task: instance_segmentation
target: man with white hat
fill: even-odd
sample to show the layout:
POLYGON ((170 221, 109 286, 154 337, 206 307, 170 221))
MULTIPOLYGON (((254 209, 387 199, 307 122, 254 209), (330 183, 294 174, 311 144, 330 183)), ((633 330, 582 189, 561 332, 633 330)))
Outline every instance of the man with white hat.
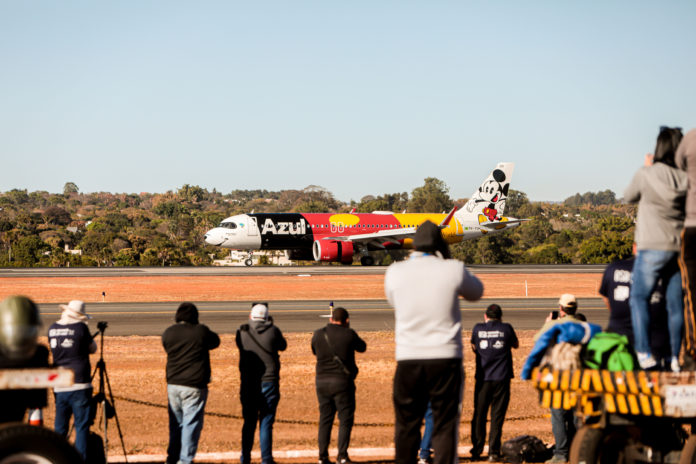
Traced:
POLYGON ((279 385, 279 374, 280 368, 279 351, 284 351, 287 347, 287 343, 280 329, 274 325, 272 317, 268 314, 268 303, 253 303, 249 317, 250 321, 240 326, 236 333, 236 343, 240 353, 239 367, 241 379, 240 394, 243 418, 241 464, 248 464, 250 461, 256 427, 258 421, 262 464, 270 464, 274 462, 272 454, 272 432, 276 410, 280 398, 279 385))
POLYGON ((85 313, 85 303, 79 300, 72 300, 66 305, 59 305, 62 311, 61 318, 50 326, 48 332, 48 337, 53 359, 53 366, 70 368, 74 373, 74 384, 69 387, 58 387, 54 388, 56 410, 54 428, 56 432, 67 437, 69 430, 70 415, 74 417, 75 439, 75 448, 86 461, 87 444, 90 422, 90 403, 92 395, 91 370, 89 355, 96 352, 97 346, 90 333, 87 322, 90 317, 85 313))
MULTIPOLYGON (((554 453, 553 457, 546 462, 550 464, 567 462, 571 443, 576 431, 576 427, 574 413, 572 410, 566 410, 559 408, 550 408, 551 416, 552 431, 555 441, 554 453)), ((560 296, 558 304, 560 310, 551 312, 547 317, 543 326, 533 338, 535 341, 547 330, 557 324, 569 322, 582 322, 576 315, 578 306, 576 298, 573 294, 566 293, 560 296)))

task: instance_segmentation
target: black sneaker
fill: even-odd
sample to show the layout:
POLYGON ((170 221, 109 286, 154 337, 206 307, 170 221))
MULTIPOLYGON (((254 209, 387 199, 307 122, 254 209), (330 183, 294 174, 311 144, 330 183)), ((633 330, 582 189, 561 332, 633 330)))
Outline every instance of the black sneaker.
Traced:
POLYGON ((318 464, 334 464, 327 458, 323 459, 319 459, 318 461, 318 464))
POLYGON ((350 459, 350 458, 345 457, 347 458, 341 458, 337 460, 337 464, 355 464, 350 459))
POLYGON ((488 458, 488 462, 504 462, 504 459, 502 455, 494 453, 495 454, 490 454, 488 458))

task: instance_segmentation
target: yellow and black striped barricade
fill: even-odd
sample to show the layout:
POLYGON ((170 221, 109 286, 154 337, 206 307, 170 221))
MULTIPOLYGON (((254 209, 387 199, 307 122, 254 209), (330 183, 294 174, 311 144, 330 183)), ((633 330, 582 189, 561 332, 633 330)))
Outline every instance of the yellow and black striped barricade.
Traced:
POLYGON ((541 403, 543 407, 567 409, 575 409, 587 416, 598 415, 603 412, 625 415, 682 418, 696 418, 696 372, 673 373, 669 372, 615 371, 586 369, 582 370, 556 370, 548 368, 535 368, 532 374, 532 383, 541 393, 541 403))

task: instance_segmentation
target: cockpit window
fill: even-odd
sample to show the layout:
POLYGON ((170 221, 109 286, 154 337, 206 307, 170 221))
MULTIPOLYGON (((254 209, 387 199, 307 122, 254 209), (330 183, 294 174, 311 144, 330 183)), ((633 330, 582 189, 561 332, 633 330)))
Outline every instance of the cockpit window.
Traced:
POLYGON ((221 222, 218 227, 233 229, 237 228, 237 224, 232 222, 221 222))

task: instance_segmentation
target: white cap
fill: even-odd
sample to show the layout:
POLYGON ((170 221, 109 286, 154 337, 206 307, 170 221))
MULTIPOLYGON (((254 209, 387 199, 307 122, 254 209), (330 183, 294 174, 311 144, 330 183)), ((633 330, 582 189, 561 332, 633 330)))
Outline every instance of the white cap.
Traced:
POLYGON ((572 307, 573 308, 577 308, 577 304, 575 296, 572 294, 567 293, 562 295, 561 296, 558 302, 558 303, 561 307, 566 308, 572 307))
POLYGON ((267 320, 268 314, 268 307, 264 304, 257 304, 252 307, 250 317, 253 320, 263 320, 263 321, 267 320))

